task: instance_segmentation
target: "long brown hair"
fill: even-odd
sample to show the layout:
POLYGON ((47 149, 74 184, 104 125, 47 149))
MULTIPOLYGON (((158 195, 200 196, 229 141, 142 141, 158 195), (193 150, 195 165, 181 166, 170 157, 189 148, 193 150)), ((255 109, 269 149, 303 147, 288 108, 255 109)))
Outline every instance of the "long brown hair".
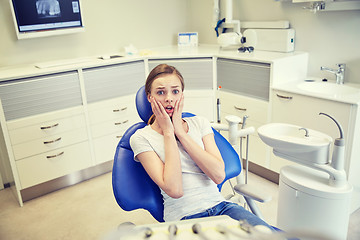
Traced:
MULTIPOLYGON (((183 92, 185 86, 183 77, 181 74, 175 67, 165 64, 159 64, 150 72, 146 80, 145 85, 145 91, 147 96, 149 96, 151 94, 151 90, 152 84, 157 78, 163 75, 171 74, 175 74, 179 79, 181 83, 181 88, 183 92)), ((150 118, 148 122, 149 126, 150 125, 155 121, 155 115, 153 114, 150 118)))

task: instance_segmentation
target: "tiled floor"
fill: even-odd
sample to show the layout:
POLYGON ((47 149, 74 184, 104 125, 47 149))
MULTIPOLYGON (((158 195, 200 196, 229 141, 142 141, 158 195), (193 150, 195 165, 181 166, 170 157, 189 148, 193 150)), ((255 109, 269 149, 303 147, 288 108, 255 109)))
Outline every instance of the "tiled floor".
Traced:
MULTIPOLYGON (((130 221, 138 225, 143 224, 155 223, 156 222, 147 212, 140 210, 129 212, 125 212, 119 208, 114 199, 111 186, 111 174, 109 173, 88 181, 55 192, 33 200, 26 202, 23 207, 19 206, 9 188, 0 191, 0 239, 12 240, 25 239, 34 239, 38 240, 47 239, 100 239, 114 229, 121 223, 130 221)), ((263 189, 273 196, 273 200, 268 203, 258 205, 268 223, 276 226, 277 198, 277 192, 278 186, 255 175, 251 174, 249 177, 249 183, 255 186, 263 189)), ((360 232, 359 228, 360 220, 360 210, 351 216, 348 239, 354 240, 360 238, 360 232)), ((229 194, 229 189, 228 185, 224 185, 224 194, 229 194)))

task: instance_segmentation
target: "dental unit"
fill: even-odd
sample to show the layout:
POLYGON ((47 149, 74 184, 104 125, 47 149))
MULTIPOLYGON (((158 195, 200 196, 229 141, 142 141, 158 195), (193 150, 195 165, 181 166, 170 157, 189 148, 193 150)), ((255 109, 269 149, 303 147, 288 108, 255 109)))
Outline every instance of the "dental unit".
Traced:
POLYGON ((339 131, 339 137, 334 140, 329 136, 323 133, 310 129, 290 124, 282 123, 269 123, 258 128, 258 132, 259 136, 263 142, 273 148, 274 155, 284 159, 289 160, 299 164, 282 167, 280 171, 279 190, 278 213, 278 227, 286 231, 296 231, 300 230, 325 234, 332 239, 346 239, 350 210, 351 197, 353 188, 348 182, 344 166, 345 145, 344 132, 341 125, 338 121, 328 114, 320 112, 319 115, 328 117, 335 123, 339 131), (330 146, 333 141, 332 153, 330 158, 330 146))

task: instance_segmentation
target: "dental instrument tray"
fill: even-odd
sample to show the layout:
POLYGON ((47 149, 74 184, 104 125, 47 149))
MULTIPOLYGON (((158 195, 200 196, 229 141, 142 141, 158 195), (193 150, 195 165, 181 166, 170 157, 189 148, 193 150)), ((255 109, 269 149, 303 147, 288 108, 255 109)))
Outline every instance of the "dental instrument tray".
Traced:
POLYGON ((246 221, 238 221, 224 215, 221 216, 218 216, 170 222, 145 225, 140 225, 138 226, 128 222, 119 225, 117 229, 105 236, 104 240, 124 239, 128 240, 145 239, 163 240, 167 239, 192 240, 198 239, 209 240, 213 239, 220 240, 249 240, 270 239, 277 240, 298 237, 308 237, 311 239, 325 239, 306 233, 299 234, 279 231, 273 231, 263 225, 253 226, 249 225, 246 221))

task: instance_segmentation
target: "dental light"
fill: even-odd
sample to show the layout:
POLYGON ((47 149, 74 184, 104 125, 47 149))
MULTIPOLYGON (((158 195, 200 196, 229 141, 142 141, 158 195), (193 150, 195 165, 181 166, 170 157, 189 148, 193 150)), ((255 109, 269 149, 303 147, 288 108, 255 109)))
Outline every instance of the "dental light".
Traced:
POLYGON ((256 32, 250 29, 244 31, 243 35, 240 30, 241 29, 239 20, 233 20, 233 9, 232 0, 226 0, 226 17, 219 21, 220 10, 219 9, 219 0, 214 0, 214 21, 215 29, 217 36, 217 40, 220 47, 224 49, 231 48, 231 49, 235 47, 238 48, 242 46, 245 51, 249 50, 248 46, 253 48, 256 44, 256 32), (221 34, 219 31, 220 27, 223 29, 221 34), (225 32, 230 29, 232 29, 232 32, 225 32))

